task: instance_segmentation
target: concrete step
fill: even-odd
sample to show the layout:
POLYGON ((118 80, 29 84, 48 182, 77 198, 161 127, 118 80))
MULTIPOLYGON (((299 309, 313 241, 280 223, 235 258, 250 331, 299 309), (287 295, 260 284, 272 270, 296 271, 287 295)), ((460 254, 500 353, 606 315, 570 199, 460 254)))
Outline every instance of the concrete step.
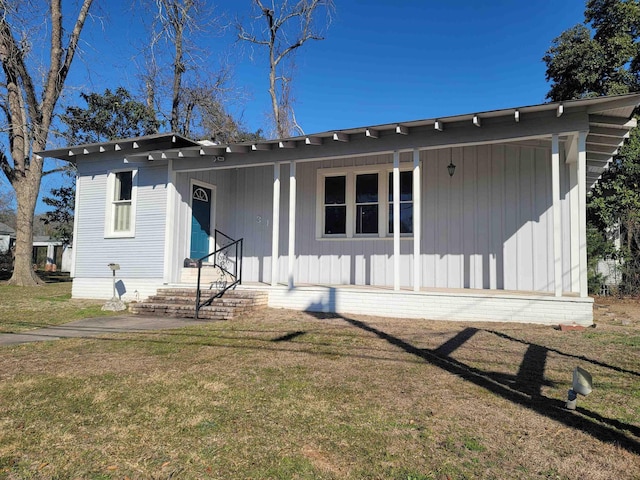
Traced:
MULTIPOLYGON (((143 302, 131 305, 130 309, 133 313, 141 315, 153 315, 195 318, 195 301, 196 289, 166 288, 158 290, 157 295, 152 296, 143 302)), ((266 307, 268 303, 268 293, 254 290, 228 290, 223 297, 214 299, 210 305, 201 307, 198 317, 213 320, 231 319, 238 315, 266 307)), ((201 301, 206 300, 208 291, 201 291, 201 301)))
MULTIPOLYGON (((201 270, 201 285, 207 285, 214 282, 217 282, 223 279, 230 283, 234 281, 234 278, 230 275, 222 271, 219 267, 208 266, 204 266, 201 270)), ((186 267, 181 270, 181 283, 197 283, 198 268, 186 267)))

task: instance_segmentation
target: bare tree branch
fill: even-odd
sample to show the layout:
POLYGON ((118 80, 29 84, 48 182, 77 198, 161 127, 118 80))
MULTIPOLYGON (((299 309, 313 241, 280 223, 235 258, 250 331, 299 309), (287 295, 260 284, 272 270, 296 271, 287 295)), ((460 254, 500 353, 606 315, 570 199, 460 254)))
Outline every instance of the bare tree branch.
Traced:
POLYGON ((42 176, 46 176, 51 174, 58 173, 68 172, 69 170, 69 168, 65 166, 66 167, 59 167, 51 170, 45 171, 42 174, 42 176))
POLYGON ((248 31, 246 27, 241 24, 237 25, 239 40, 266 47, 268 51, 269 77, 269 91, 276 134, 280 139, 290 136, 293 131, 302 131, 293 114, 293 102, 290 96, 291 90, 290 82, 292 75, 284 72, 291 72, 292 66, 285 65, 298 49, 310 40, 324 40, 316 23, 316 15, 320 7, 325 9, 329 18, 334 7, 333 0, 300 0, 291 5, 288 0, 272 1, 270 6, 265 6, 261 0, 253 0, 257 16, 253 22, 265 21, 266 26, 260 30, 261 34, 257 35, 248 31))

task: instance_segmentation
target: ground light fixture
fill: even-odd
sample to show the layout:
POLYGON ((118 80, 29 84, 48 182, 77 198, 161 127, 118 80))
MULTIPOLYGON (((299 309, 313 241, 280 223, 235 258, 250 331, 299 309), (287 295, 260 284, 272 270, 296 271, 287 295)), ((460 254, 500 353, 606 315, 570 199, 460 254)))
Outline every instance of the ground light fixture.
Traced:
POLYGON ((450 163, 447 167, 448 172, 450 177, 452 177, 453 176, 455 172, 456 166, 451 160, 450 163))
POLYGON ((576 408, 578 394, 585 396, 592 392, 592 377, 590 373, 578 366, 574 369, 573 374, 572 388, 568 392, 568 398, 566 404, 566 408, 570 410, 575 410, 576 408))
POLYGON ((116 271, 120 270, 120 265, 115 263, 109 263, 108 266, 112 272, 113 284, 113 294, 111 299, 105 303, 105 304, 102 308, 103 311, 121 311, 126 309, 126 305, 122 301, 116 294, 116 271))

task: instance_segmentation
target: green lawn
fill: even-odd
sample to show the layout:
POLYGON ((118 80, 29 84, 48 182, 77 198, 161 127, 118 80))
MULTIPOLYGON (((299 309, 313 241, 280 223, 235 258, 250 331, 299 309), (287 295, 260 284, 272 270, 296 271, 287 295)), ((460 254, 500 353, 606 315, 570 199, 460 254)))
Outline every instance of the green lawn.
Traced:
POLYGON ((57 325, 84 318, 90 318, 104 316, 113 316, 115 312, 103 312, 101 308, 105 301, 71 300, 71 282, 54 282, 37 287, 29 288, 18 287, 0 284, 0 333, 17 332, 49 325, 57 325))
MULTIPOLYGON (((147 478, 404 479, 477 479, 496 478, 585 479, 640 478, 640 354, 637 343, 640 327, 634 304, 598 308, 598 328, 564 333, 548 327, 487 323, 479 324, 400 320, 358 316, 317 315, 281 310, 266 310, 244 318, 181 330, 107 336, 100 340, 72 339, 0 348, 0 478, 78 478, 101 479, 147 478), (588 369, 594 376, 594 393, 579 399, 576 413, 562 410, 575 365, 588 369)), ((90 306, 79 307, 68 298, 68 285, 48 285, 25 295, 24 290, 0 287, 1 328, 12 331, 14 320, 5 321, 4 312, 21 308, 25 318, 39 317, 29 324, 53 323, 90 314, 90 306)))

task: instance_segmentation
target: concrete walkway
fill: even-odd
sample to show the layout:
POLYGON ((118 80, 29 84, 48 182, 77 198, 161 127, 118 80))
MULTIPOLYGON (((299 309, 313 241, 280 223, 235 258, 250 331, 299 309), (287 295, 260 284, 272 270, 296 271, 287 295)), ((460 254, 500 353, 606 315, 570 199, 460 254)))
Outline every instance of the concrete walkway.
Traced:
POLYGON ((0 333, 0 347, 10 345, 41 341, 57 340, 63 338, 98 338, 108 334, 130 332, 137 332, 153 330, 174 329, 210 323, 210 320, 199 320, 187 318, 174 318, 146 316, 124 315, 126 316, 106 317, 80 320, 60 325, 31 330, 19 333, 0 333))

